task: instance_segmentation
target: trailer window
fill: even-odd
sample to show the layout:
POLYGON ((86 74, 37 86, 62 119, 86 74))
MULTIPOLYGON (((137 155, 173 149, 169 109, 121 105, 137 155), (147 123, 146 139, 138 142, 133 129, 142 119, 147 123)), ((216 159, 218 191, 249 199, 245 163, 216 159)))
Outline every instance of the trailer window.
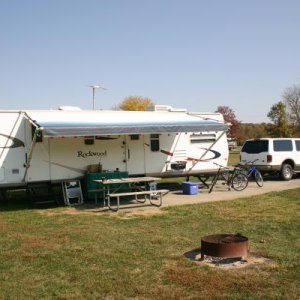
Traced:
POLYGON ((160 147, 159 142, 159 135, 157 134, 151 134, 150 137, 150 143, 151 151, 155 152, 159 151, 160 147))
POLYGON ((133 140, 139 140, 139 135, 137 134, 133 134, 135 135, 130 135, 130 139, 133 140))
POLYGON ((94 137, 92 136, 88 136, 84 138, 84 144, 87 145, 93 145, 94 143, 94 137))
POLYGON ((216 140, 216 135, 214 134, 192 134, 190 137, 190 142, 193 143, 214 143, 216 140))

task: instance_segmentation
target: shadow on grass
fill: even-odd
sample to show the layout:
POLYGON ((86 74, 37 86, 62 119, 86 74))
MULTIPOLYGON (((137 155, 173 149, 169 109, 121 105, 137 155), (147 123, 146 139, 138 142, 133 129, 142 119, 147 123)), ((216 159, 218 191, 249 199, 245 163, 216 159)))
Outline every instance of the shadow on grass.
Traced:
POLYGON ((63 205, 63 197, 61 192, 57 189, 49 191, 37 191, 31 192, 25 189, 18 189, 14 190, 9 190, 2 192, 0 202, 0 211, 13 211, 31 209, 51 208, 63 205))

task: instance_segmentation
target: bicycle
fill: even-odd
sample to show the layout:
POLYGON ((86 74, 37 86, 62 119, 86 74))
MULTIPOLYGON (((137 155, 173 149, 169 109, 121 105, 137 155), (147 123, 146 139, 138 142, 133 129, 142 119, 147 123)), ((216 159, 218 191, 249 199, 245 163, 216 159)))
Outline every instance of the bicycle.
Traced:
POLYGON ((224 180, 225 184, 228 186, 228 190, 232 190, 230 189, 232 188, 237 191, 241 191, 245 189, 248 185, 248 177, 244 174, 242 173, 240 168, 237 166, 232 170, 229 168, 216 163, 213 163, 218 166, 219 166, 218 172, 217 172, 212 181, 212 183, 209 192, 210 194, 218 180, 224 180))
POLYGON ((252 177, 255 181, 258 186, 261 187, 263 186, 263 178, 259 170, 258 170, 254 164, 258 159, 255 159, 257 160, 247 162, 244 164, 239 164, 238 167, 241 168, 242 172, 246 175, 248 179, 252 177))

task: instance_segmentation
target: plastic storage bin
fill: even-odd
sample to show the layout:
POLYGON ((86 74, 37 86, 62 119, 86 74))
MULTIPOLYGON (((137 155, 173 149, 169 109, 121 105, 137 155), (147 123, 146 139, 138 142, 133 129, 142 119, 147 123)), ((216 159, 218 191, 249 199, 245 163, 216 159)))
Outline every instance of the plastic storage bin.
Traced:
POLYGON ((199 188, 199 183, 197 182, 183 182, 182 184, 183 194, 189 195, 193 195, 198 194, 199 188))

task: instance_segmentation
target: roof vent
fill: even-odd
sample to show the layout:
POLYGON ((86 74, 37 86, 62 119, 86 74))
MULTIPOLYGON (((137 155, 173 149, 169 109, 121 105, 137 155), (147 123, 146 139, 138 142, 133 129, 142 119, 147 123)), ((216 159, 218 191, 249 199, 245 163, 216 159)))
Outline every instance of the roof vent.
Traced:
POLYGON ((81 111, 83 110, 79 107, 73 106, 62 106, 58 107, 58 110, 69 111, 81 111))

